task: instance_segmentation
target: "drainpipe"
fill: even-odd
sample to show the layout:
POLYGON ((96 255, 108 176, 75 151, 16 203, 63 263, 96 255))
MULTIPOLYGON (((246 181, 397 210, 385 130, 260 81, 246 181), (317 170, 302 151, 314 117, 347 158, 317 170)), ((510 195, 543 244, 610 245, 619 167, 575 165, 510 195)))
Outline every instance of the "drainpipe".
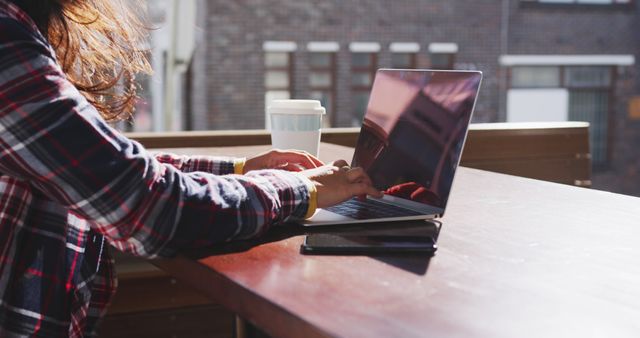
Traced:
MULTIPOLYGON (((502 0, 500 42, 500 56, 508 54, 509 26, 510 10, 510 0, 502 0)), ((505 100, 508 88, 506 88, 507 82, 507 72, 502 70, 501 75, 498 79, 498 115, 497 117, 499 121, 506 121, 506 100, 505 100), (504 89, 504 92, 501 90, 504 89)), ((502 67, 498 62, 498 68, 502 67)))

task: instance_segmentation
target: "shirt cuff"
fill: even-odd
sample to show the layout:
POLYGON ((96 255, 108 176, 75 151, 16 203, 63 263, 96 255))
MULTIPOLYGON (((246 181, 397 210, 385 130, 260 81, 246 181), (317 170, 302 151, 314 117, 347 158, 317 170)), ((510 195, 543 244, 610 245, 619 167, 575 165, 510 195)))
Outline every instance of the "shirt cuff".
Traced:
POLYGON ((308 203, 308 209, 306 215, 305 214, 305 219, 311 218, 314 215, 317 208, 317 189, 313 183, 309 186, 309 191, 310 195, 308 203))
POLYGON ((243 170, 246 162, 246 158, 237 158, 235 159, 234 160, 234 174, 236 174, 240 175, 244 174, 243 170))

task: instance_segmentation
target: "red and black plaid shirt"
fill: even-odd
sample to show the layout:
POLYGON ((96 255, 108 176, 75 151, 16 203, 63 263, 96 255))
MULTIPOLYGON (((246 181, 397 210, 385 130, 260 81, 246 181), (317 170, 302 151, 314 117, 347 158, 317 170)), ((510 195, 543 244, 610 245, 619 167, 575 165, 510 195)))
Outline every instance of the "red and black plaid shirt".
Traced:
POLYGON ((107 249, 109 244, 120 250, 147 257, 170 256, 184 248, 200 247, 234 239, 252 237, 262 232, 270 225, 290 215, 303 217, 307 210, 311 181, 293 173, 269 170, 252 172, 244 176, 233 175, 233 159, 157 155, 151 155, 139 144, 124 137, 109 126, 65 77, 58 64, 53 50, 29 17, 16 6, 4 0, 0 0, 0 337, 23 337, 94 336, 99 319, 105 312, 116 286, 112 262, 107 249))

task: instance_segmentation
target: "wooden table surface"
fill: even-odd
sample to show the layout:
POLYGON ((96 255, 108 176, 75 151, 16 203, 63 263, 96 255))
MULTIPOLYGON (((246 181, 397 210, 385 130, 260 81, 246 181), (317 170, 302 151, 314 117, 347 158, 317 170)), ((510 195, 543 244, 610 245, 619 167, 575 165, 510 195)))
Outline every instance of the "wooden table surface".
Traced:
MULTIPOLYGON (((277 337, 632 337, 640 337, 640 198, 631 197, 464 168, 460 167, 442 225, 436 255, 430 259, 422 256, 369 257, 363 256, 305 256, 298 252, 304 236, 296 235, 239 252, 194 259, 180 257, 176 259, 154 261, 157 265, 277 337)), ((245 156, 267 148, 258 146, 205 150, 211 154, 234 154, 245 156)), ((352 149, 323 144, 320 158, 351 157, 352 149)), ((203 153, 202 149, 181 149, 173 152, 203 153)))

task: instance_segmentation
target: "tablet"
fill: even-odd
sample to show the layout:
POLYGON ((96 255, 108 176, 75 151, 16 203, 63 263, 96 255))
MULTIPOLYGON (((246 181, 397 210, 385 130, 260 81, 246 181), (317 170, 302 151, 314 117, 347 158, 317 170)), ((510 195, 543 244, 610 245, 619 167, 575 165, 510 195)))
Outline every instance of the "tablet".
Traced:
POLYGON ((304 242, 301 246, 301 252, 307 254, 362 254, 385 253, 434 253, 437 248, 435 240, 430 236, 406 236, 384 235, 347 235, 325 234, 311 234, 306 237, 304 242))

